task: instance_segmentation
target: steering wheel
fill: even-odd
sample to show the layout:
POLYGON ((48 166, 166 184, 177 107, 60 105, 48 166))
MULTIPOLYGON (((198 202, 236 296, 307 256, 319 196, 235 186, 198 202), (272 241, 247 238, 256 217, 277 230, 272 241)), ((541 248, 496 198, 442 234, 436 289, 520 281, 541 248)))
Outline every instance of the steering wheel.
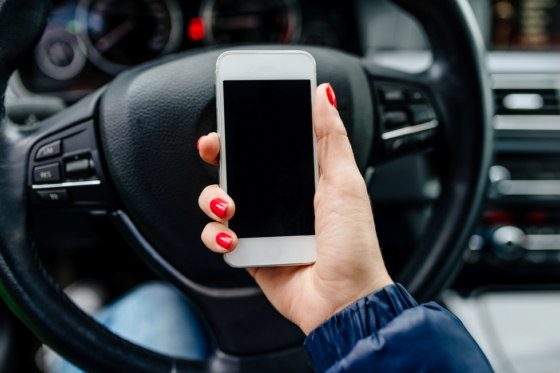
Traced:
MULTIPOLYGON (((217 56, 233 47, 194 50, 149 62, 121 73, 113 82, 59 113, 34 126, 19 126, 6 119, 3 104, 0 110, 0 294, 12 310, 44 343, 87 372, 306 372, 312 370, 302 346, 303 332, 276 312, 245 270, 229 268, 220 257, 203 247, 199 234, 208 220, 198 208, 198 195, 205 186, 217 182, 217 168, 204 164, 194 146, 199 137, 216 129, 215 66, 217 56), (133 248, 155 272, 175 285, 192 300, 209 326, 217 350, 207 361, 186 361, 154 353, 118 338, 76 307, 47 274, 37 256, 29 225, 31 209, 49 207, 49 198, 69 208, 87 208, 106 211, 133 248)), ((473 14, 466 0, 393 0, 418 19, 427 32, 434 54, 433 64, 426 72, 411 74, 378 67, 357 57, 328 48, 295 46, 311 53, 317 62, 318 82, 329 82, 335 87, 340 111, 361 170, 413 151, 434 147, 443 166, 442 193, 434 208, 433 217, 420 245, 395 277, 420 301, 432 299, 447 285, 460 265, 462 250, 477 217, 492 153, 492 99, 485 68, 484 45, 473 14), (399 129, 392 127, 401 118, 399 129)), ((4 0, 0 6, 0 91, 3 97, 9 76, 40 39, 51 5, 47 0, 4 0)), ((265 45, 250 48, 281 48, 265 45)))

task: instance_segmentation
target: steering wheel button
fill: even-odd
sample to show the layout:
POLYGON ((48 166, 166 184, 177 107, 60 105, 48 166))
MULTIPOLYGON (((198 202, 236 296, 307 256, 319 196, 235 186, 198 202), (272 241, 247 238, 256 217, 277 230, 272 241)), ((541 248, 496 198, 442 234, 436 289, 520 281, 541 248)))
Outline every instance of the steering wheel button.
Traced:
POLYGON ((43 183, 58 182, 61 180, 60 169, 60 165, 57 161, 57 163, 47 164, 49 165, 39 166, 34 168, 33 177, 33 181, 37 183, 43 183))
POLYGON ((410 142, 410 140, 409 136, 400 136, 395 138, 387 140, 384 141, 384 154, 387 155, 399 153, 407 148, 410 142))
POLYGON ((435 119, 435 115, 432 108, 428 105, 422 104, 416 105, 408 105, 412 115, 414 124, 424 123, 429 121, 435 119))
POLYGON ((37 196, 41 201, 53 203, 66 203, 70 202, 70 200, 66 189, 56 189, 52 190, 36 191, 37 196))
POLYGON ((390 111, 385 113, 386 126, 389 127, 394 127, 403 125, 407 123, 408 121, 408 116, 406 112, 407 111, 400 110, 398 111, 390 111))
POLYGON ((382 100, 386 103, 399 103, 404 102, 405 99, 404 90, 400 88, 396 87, 391 87, 383 86, 380 92, 382 100))
POLYGON ((91 173, 90 163, 89 159, 78 159, 80 160, 71 161, 67 163, 65 169, 67 177, 72 178, 81 178, 89 176, 91 173))
POLYGON ((56 156, 61 154, 61 141, 59 140, 54 142, 53 142, 42 147, 38 150, 35 159, 38 160, 44 159, 49 157, 56 156))
POLYGON ((409 89, 408 92, 408 98, 410 102, 420 102, 425 101, 425 95, 421 91, 414 89, 409 89))

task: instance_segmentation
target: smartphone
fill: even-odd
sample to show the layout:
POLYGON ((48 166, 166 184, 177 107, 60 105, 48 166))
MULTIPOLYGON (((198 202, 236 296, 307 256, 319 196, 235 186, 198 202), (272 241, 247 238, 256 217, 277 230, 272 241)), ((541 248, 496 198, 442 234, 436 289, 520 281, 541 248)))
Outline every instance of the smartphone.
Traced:
POLYGON ((302 51, 251 51, 227 51, 217 59, 216 76, 218 126, 221 148, 220 173, 220 187, 230 195, 236 204, 235 216, 226 223, 238 236, 238 245, 234 251, 224 255, 225 262, 234 267, 252 267, 311 264, 316 260, 314 197, 319 178, 317 155, 317 141, 312 123, 312 108, 316 86, 316 71, 315 60, 309 53, 302 51))

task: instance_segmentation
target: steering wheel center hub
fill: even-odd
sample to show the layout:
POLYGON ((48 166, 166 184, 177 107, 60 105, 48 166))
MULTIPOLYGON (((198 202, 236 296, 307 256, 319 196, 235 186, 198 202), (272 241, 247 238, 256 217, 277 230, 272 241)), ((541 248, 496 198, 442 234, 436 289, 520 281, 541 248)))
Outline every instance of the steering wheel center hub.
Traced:
MULTIPOLYGON (((203 163, 196 149, 196 143, 199 137, 216 130, 215 73, 216 59, 227 49, 217 49, 196 54, 180 56, 134 69, 121 75, 110 84, 102 99, 100 109, 100 133, 106 162, 118 195, 132 220, 149 242, 177 269, 194 281, 216 287, 239 287, 253 284, 252 279, 243 271, 230 268, 222 259, 205 248, 200 239, 200 234, 209 220, 198 207, 198 196, 205 186, 218 183, 218 168, 203 163)), ((364 169, 368 161, 373 140, 373 107, 368 79, 357 59, 337 51, 321 48, 304 48, 312 54, 317 62, 318 82, 329 82, 335 87, 339 101, 339 108, 354 148, 358 164, 364 169)))

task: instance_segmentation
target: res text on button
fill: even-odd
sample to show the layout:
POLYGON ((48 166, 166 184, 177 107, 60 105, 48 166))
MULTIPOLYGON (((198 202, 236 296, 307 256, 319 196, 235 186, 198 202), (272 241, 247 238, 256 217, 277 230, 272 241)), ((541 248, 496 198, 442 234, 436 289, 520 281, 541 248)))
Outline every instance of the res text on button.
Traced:
POLYGON ((61 180, 60 171, 60 164, 58 163, 54 163, 42 166, 35 167, 33 173, 33 181, 37 183, 57 182, 61 180))

